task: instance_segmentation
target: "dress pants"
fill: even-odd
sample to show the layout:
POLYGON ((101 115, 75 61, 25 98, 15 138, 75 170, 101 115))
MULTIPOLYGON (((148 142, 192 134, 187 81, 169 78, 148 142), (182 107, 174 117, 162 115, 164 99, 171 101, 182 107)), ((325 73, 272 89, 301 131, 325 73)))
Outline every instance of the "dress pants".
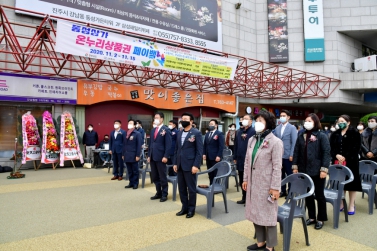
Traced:
MULTIPOLYGON (((308 210, 309 218, 309 219, 313 219, 319 221, 327 221, 326 200, 324 194, 324 190, 326 179, 321 179, 319 175, 317 176, 311 176, 312 179, 314 184, 315 190, 314 188, 315 198, 317 201, 318 215, 316 218, 316 211, 315 207, 314 196, 313 195, 306 198, 306 206, 308 210)), ((340 210, 338 209, 333 209, 336 210, 340 210)))
POLYGON ((132 186, 138 186, 139 182, 139 173, 138 162, 126 162, 126 165, 129 177, 129 184, 132 186))
POLYGON ((197 194, 196 191, 197 178, 196 174, 192 174, 191 170, 189 171, 183 171, 181 167, 178 167, 178 186, 180 198, 182 205, 182 210, 190 212, 195 212, 197 194))
POLYGON ((156 187, 156 194, 163 197, 167 197, 168 193, 168 189, 167 172, 166 164, 161 161, 153 161, 151 158, 150 162, 151 170, 152 180, 156 187))
MULTIPOLYGON (((208 174, 210 182, 210 185, 212 185, 214 178, 214 176, 215 178, 217 174, 217 170, 214 171, 209 173, 208 174)), ((206 162, 207 166, 207 170, 208 170, 212 167, 217 163, 215 160, 211 160, 207 159, 206 162)))
MULTIPOLYGON (((171 176, 177 176, 177 175, 176 171, 175 173, 173 167, 170 167, 168 171, 168 175, 171 176)), ((173 165, 172 160, 172 158, 168 158, 167 166, 168 165, 173 165)))
MULTIPOLYGON (((244 183, 243 182, 244 171, 238 171, 239 179, 240 184, 244 183)), ((242 200, 246 200, 246 191, 241 188, 242 194, 242 200)))
POLYGON ((112 153, 113 157, 113 175, 119 177, 123 177, 124 167, 124 162, 122 158, 122 153, 116 153, 114 152, 112 153))
POLYGON ((254 223, 255 230, 256 236, 258 242, 266 242, 266 246, 271 248, 276 246, 278 242, 277 237, 277 226, 261 226, 254 223))
MULTIPOLYGON (((293 173, 292 168, 292 162, 287 159, 282 159, 282 180, 287 176, 291 175, 293 173)), ((285 185, 281 186, 281 192, 286 193, 287 193, 286 187, 286 183, 285 185)), ((288 194, 290 189, 290 184, 289 183, 288 194)))

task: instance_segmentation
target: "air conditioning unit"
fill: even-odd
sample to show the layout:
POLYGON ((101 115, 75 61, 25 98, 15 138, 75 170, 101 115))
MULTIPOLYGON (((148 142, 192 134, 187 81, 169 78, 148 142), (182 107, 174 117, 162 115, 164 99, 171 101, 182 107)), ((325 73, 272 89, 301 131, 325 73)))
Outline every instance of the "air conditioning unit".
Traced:
POLYGON ((357 59, 354 60, 354 63, 355 71, 361 71, 365 72, 370 71, 376 71, 377 69, 377 55, 371 55, 369 56, 357 59))

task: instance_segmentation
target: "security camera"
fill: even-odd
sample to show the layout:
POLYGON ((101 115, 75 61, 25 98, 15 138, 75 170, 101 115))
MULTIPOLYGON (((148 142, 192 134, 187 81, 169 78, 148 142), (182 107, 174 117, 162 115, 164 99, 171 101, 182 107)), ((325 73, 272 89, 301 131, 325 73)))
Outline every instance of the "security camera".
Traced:
POLYGON ((240 9, 241 5, 241 3, 236 3, 235 5, 235 9, 240 9))

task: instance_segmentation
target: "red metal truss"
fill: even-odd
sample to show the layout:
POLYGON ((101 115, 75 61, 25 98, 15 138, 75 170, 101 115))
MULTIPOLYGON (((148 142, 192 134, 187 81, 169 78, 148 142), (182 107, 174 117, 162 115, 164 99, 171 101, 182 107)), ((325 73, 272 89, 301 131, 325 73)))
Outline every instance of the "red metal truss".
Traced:
MULTIPOLYGON (((234 95, 242 97, 273 99, 271 98, 327 98, 341 84, 339 80, 278 65, 216 51, 191 47, 191 49, 201 50, 205 53, 209 53, 238 60, 238 67, 233 81, 169 71, 87 58, 58 52, 55 51, 56 25, 56 19, 63 19, 59 17, 45 15, 39 13, 22 10, 31 14, 45 16, 38 26, 25 23, 10 22, 7 17, 10 12, 14 12, 16 8, 5 6, 0 6, 0 71, 36 75, 78 79, 85 79, 131 85, 139 84, 145 86, 157 87, 234 95)), ((165 40, 142 36, 138 34, 125 32, 121 30, 95 25, 97 27, 121 34, 142 37, 147 40, 153 40, 157 42, 166 43, 179 47, 188 47, 184 45, 165 40)), ((72 22, 81 23, 73 20, 64 19, 72 22)))

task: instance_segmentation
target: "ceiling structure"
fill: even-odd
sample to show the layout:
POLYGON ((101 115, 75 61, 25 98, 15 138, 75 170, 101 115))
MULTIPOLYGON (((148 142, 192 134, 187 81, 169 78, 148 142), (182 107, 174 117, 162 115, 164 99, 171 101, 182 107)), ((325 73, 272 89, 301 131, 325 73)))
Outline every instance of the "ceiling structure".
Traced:
MULTIPOLYGON (((270 99, 303 98, 327 98, 340 85, 340 80, 253 59, 206 49, 188 47, 182 44, 110 28, 98 25, 92 26, 112 32, 161 43, 167 43, 173 46, 188 48, 203 52, 239 60, 234 80, 227 80, 150 68, 82 57, 58 52, 55 51, 55 39, 58 32, 56 28, 56 20, 61 18, 23 10, 29 14, 41 16, 40 23, 36 25, 26 23, 12 22, 7 18, 7 13, 14 12, 17 8, 6 6, 0 6, 0 71, 54 77, 77 79, 87 79, 112 83, 148 86, 223 94, 236 95, 241 97, 270 99)), ((80 23, 80 22, 68 19, 64 20, 80 23)), ((81 24, 90 25, 85 23, 81 24)))

